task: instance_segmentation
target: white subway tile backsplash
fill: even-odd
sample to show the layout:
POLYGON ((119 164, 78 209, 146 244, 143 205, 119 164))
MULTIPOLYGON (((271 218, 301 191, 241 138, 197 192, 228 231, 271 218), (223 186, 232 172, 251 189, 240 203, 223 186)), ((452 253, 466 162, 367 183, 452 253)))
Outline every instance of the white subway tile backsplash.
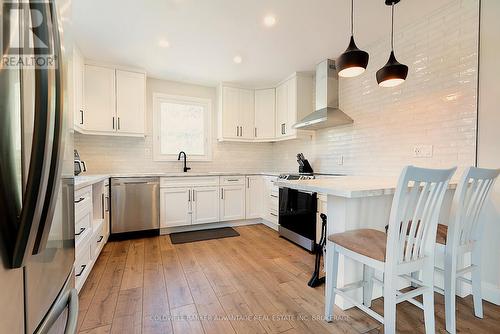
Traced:
POLYGON ((389 38, 381 40, 364 49, 370 53, 370 62, 366 72, 357 78, 340 79, 340 107, 355 120, 351 125, 317 131, 313 140, 274 143, 273 148, 277 169, 290 169, 296 165, 293 155, 301 151, 309 157, 316 172, 328 173, 368 174, 379 175, 396 175, 407 164, 439 168, 458 166, 462 168, 474 164, 477 109, 478 27, 478 0, 458 0, 451 2, 432 15, 397 29, 395 36, 395 53, 398 60, 410 66, 407 80, 403 85, 390 89, 378 88, 375 77, 376 71, 385 64, 389 55, 389 38), (414 158, 412 148, 417 144, 428 144, 434 147, 433 156, 429 158, 414 158), (344 158, 343 165, 338 165, 338 158, 342 154, 344 158))

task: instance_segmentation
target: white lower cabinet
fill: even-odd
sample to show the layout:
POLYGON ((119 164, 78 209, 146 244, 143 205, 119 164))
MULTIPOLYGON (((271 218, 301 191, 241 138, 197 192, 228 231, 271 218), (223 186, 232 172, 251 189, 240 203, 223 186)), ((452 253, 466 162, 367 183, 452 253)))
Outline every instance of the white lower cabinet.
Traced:
POLYGON ((219 186, 210 186, 206 187, 202 186, 200 187, 164 188, 160 189, 160 212, 161 228, 219 222, 219 186))
POLYGON ((215 222, 219 221, 219 187, 198 187, 192 189, 192 200, 191 204, 192 208, 192 224, 201 224, 215 222))
POLYGON ((220 215, 220 220, 225 221, 245 219, 245 185, 229 185, 221 187, 220 215))
POLYGON ((160 193, 160 218, 161 222, 160 225, 162 228, 169 227, 191 225, 191 188, 161 188, 160 193))
POLYGON ((245 195, 246 199, 245 203, 246 211, 246 219, 254 219, 262 217, 262 204, 263 180, 262 176, 254 175, 256 176, 246 176, 246 186, 245 195))

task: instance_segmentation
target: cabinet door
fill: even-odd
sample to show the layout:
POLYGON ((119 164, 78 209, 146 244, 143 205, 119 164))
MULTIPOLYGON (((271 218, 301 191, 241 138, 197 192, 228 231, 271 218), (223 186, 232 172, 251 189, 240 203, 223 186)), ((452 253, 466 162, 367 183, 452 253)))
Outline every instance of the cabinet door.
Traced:
POLYGON ((163 228, 168 227, 190 225, 191 223, 191 188, 162 188, 160 191, 160 226, 163 228))
POLYGON ((222 87, 222 122, 223 134, 222 132, 224 138, 231 138, 235 139, 239 138, 239 121, 238 117, 239 113, 239 89, 231 87, 222 87))
POLYGON ((293 128, 293 125, 297 123, 297 79, 298 78, 294 77, 287 82, 287 100, 286 119, 284 129, 284 135, 287 136, 295 135, 297 130, 293 128))
POLYGON ((261 176, 246 176, 246 199, 245 203, 246 211, 246 219, 251 219, 258 218, 262 216, 263 192, 263 180, 261 176))
POLYGON ((217 222, 219 221, 219 187, 196 187, 192 189, 192 224, 199 224, 217 222))
POLYGON ((255 106, 254 108, 255 99, 254 90, 240 89, 239 92, 239 112, 238 116, 240 129, 240 138, 245 139, 253 139, 255 134, 255 128, 254 124, 255 114, 255 106))
POLYGON ((88 131, 111 132, 115 132, 115 70, 110 68, 90 65, 85 65, 84 78, 84 99, 85 129, 88 131))
POLYGON ((235 185, 233 186, 225 186, 221 188, 220 216, 220 221, 225 221, 243 219, 245 218, 245 185, 235 185))
POLYGON ((144 134, 145 114, 145 91, 146 81, 144 73, 129 72, 129 71, 116 70, 116 104, 117 130, 119 133, 138 134, 144 134))
POLYGON ((274 88, 270 89, 256 90, 255 93, 255 135, 254 133, 256 139, 273 139, 275 136, 276 108, 276 92, 274 88))
POLYGON ((85 129, 85 119, 83 98, 84 86, 84 60, 82 55, 78 48, 74 47, 73 52, 73 78, 72 76, 73 84, 73 94, 74 102, 73 100, 74 116, 74 123, 77 128, 85 129))
POLYGON ((288 82, 285 82, 276 88, 276 138, 285 137, 285 129, 287 121, 288 113, 288 99, 289 91, 288 93, 289 87, 288 82))

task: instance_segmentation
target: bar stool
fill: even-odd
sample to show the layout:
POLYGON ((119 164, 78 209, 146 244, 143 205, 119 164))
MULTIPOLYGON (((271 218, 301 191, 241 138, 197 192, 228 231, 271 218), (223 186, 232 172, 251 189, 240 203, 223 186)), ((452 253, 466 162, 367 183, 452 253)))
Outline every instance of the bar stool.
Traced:
MULTIPOLYGON (((481 255, 482 223, 479 218, 483 206, 500 172, 500 169, 494 170, 469 167, 462 176, 454 196, 450 218, 448 226, 438 224, 436 242, 445 246, 444 285, 446 324, 446 330, 451 334, 456 334, 456 307, 455 303, 456 297, 456 279, 471 285, 474 305, 474 312, 476 317, 483 318, 481 287, 481 255), (471 253, 471 265, 461 269, 457 268, 457 257, 463 257, 466 253, 471 253), (471 273, 470 280, 461 275, 471 273)), ((444 272, 439 267, 435 269, 444 272)))
POLYGON ((407 300, 424 310, 426 333, 434 333, 435 326, 434 313, 434 254, 437 225, 445 193, 448 187, 450 179, 457 168, 444 170, 428 169, 409 166, 404 168, 400 176, 392 204, 387 235, 381 231, 370 229, 361 229, 330 235, 327 242, 326 261, 325 320, 332 321, 335 297, 338 294, 380 322, 384 324, 385 333, 396 333, 396 304, 407 300), (364 270, 364 277, 362 281, 350 284, 343 288, 337 288, 337 275, 340 254, 363 264, 364 270), (370 309, 372 296, 374 269, 384 273, 383 287, 384 307, 384 317, 370 309), (415 289, 404 293, 398 290, 396 285, 398 277, 402 277, 410 281, 414 280, 419 286, 415 289), (363 287, 363 303, 348 296, 347 291, 363 287), (415 280, 409 275, 416 271, 422 271, 422 280, 415 280), (423 304, 413 298, 423 294, 423 304))

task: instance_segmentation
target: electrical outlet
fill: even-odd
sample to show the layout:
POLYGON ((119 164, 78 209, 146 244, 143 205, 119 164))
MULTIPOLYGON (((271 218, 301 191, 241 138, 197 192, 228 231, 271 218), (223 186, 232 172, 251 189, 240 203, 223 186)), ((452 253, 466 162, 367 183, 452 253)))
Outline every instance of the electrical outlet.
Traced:
POLYGON ((413 149, 414 157, 421 158, 431 158, 433 155, 433 145, 415 145, 413 149))
POLYGON ((344 163, 344 156, 342 155, 340 155, 337 162, 339 166, 342 166, 344 163))

